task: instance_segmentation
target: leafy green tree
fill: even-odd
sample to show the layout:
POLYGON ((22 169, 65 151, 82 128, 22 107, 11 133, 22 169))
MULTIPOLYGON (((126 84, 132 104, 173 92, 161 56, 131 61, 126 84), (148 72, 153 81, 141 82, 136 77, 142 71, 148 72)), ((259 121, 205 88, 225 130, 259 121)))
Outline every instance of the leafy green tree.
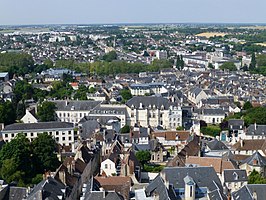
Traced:
POLYGON ((40 107, 39 105, 37 110, 38 110, 37 114, 39 118, 42 122, 55 121, 56 119, 56 115, 55 113, 56 107, 55 103, 46 101, 44 102, 40 105, 40 107))
POLYGON ((252 104, 250 104, 252 103, 248 101, 244 103, 243 108, 245 110, 247 110, 253 108, 252 104))
POLYGON ((78 89, 75 93, 74 95, 74 99, 83 100, 87 100, 87 96, 88 90, 86 86, 82 85, 80 85, 78 89))
POLYGON ((266 180, 260 173, 255 170, 253 170, 249 176, 248 179, 248 184, 266 184, 266 180))
POLYGON ((0 102, 0 122, 5 124, 6 125, 14 123, 16 119, 16 113, 12 103, 9 101, 5 101, 7 102, 0 102))
POLYGON ((256 59, 254 60, 256 60, 256 64, 260 67, 262 66, 266 66, 266 55, 265 54, 261 54, 259 55, 258 55, 256 59))
POLYGON ((129 133, 130 131, 130 126, 128 125, 126 125, 122 127, 120 131, 120 133, 129 133))
POLYGON ((0 152, 0 161, 1 173, 1 177, 6 177, 10 175, 11 173, 15 173, 14 171, 18 172, 16 175, 16 179, 11 178, 9 179, 16 180, 17 182, 17 178, 22 178, 23 180, 27 180, 27 178, 31 176, 32 170, 30 144, 29 140, 26 138, 24 134, 18 134, 17 136, 8 143, 4 145, 0 152), (12 165, 12 168, 9 167, 12 165), (10 168, 10 170, 7 169, 10 168))
POLYGON ((250 72, 251 71, 255 70, 256 66, 256 57, 254 52, 252 53, 251 62, 249 68, 250 72))
POLYGON ((214 67, 212 63, 209 63, 208 66, 209 69, 214 69, 214 67))
POLYGON ((117 59, 117 53, 114 51, 110 51, 110 52, 106 54, 103 56, 103 60, 108 61, 106 62, 110 62, 117 59))
POLYGON ((15 98, 16 98, 16 102, 18 102, 22 100, 25 101, 23 100, 31 99, 33 97, 33 93, 34 91, 31 85, 25 80, 21 81, 16 82, 14 90, 15 98))
POLYGON ((124 101, 127 101, 132 98, 132 95, 129 89, 124 89, 120 91, 120 95, 121 95, 124 101))
POLYGON ((202 133, 205 135, 213 136, 214 137, 220 134, 221 130, 219 126, 211 125, 210 125, 206 127, 203 127, 199 130, 201 130, 201 134, 202 133))
POLYGON ((259 107, 255 108, 252 108, 248 110, 244 113, 244 120, 246 125, 249 125, 254 123, 261 124, 261 125, 266 124, 266 107, 259 107))
POLYGON ((46 169, 47 171, 49 170, 54 171, 59 167, 60 163, 55 152, 56 152, 56 149, 57 145, 55 141, 52 136, 47 134, 48 133, 40 133, 42 134, 38 134, 37 138, 34 139, 31 145, 32 145, 32 151, 35 164, 36 167, 37 165, 36 172, 37 173, 43 173, 46 169))
POLYGON ((236 71, 237 69, 237 68, 233 62, 226 62, 220 66, 220 69, 225 70, 226 69, 230 71, 236 71))
POLYGON ((141 150, 143 151, 138 151, 136 154, 136 156, 138 160, 142 165, 143 167, 143 165, 148 163, 150 161, 151 157, 151 153, 149 151, 145 151, 141 150))

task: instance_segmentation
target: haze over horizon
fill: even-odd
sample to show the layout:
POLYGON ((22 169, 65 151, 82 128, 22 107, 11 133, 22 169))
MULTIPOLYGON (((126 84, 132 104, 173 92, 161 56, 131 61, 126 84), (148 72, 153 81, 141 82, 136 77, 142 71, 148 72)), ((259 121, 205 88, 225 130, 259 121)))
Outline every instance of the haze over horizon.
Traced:
POLYGON ((9 1, 5 0, 0 2, 0 25, 58 24, 102 24, 125 23, 266 23, 266 13, 264 10, 266 6, 266 1, 260 0, 253 0, 252 2, 247 0, 188 0, 158 0, 154 1, 150 0, 137 0, 133 1, 123 0, 109 0, 108 3, 103 0, 94 1, 90 0, 82 0, 75 2, 68 0, 46 0, 45 3, 32 0, 20 1, 19 0, 9 1))

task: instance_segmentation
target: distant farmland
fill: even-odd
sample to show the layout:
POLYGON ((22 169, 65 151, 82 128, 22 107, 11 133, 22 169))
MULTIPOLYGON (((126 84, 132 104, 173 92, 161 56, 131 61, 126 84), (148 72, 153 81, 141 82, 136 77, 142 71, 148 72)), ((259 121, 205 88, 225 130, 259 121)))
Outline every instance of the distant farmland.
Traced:
POLYGON ((216 36, 220 36, 223 37, 228 34, 224 33, 216 32, 205 32, 203 33, 197 34, 196 36, 200 37, 204 37, 208 38, 216 36))

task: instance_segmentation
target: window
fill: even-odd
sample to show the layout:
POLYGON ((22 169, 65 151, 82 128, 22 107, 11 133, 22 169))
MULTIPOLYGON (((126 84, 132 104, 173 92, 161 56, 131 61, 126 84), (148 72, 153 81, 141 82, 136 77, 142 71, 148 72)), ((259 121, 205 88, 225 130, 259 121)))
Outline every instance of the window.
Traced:
POLYGON ((65 137, 62 137, 62 141, 65 141, 65 137))
POLYGON ((11 135, 12 139, 14 137, 14 133, 12 133, 11 135))
POLYGON ((72 140, 72 137, 69 137, 69 140, 72 140))
POLYGON ((108 164, 105 164, 105 169, 109 168, 108 167, 108 164))
POLYGON ((60 132, 56 131, 56 135, 59 135, 59 133, 60 132))
POLYGON ((31 137, 33 137, 33 135, 35 134, 31 133, 31 137))
POLYGON ((8 134, 5 134, 6 139, 8 136, 8 134))
POLYGON ((65 135, 65 132, 62 132, 62 135, 65 135))
POLYGON ((71 131, 68 131, 68 134, 71 135, 71 131))

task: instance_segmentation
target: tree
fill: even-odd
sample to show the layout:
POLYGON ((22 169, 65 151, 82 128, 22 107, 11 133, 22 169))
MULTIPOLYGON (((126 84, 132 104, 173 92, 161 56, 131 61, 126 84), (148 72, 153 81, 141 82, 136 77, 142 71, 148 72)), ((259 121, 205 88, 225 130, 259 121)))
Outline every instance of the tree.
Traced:
POLYGON ((14 123, 16 119, 16 113, 12 103, 9 101, 5 101, 7 102, 0 102, 0 122, 5 124, 6 125, 14 123))
POLYGON ((220 69, 225 70, 226 69, 230 71, 236 71, 237 69, 237 68, 233 62, 226 62, 220 66, 220 69))
POLYGON ((249 68, 250 72, 251 71, 255 70, 256 66, 256 59, 254 51, 252 54, 251 61, 249 68))
POLYGON ((266 179, 262 177, 260 173, 255 170, 253 170, 249 176, 248 179, 248 184, 266 184, 266 179))
POLYGON ((120 91, 120 95, 121 95, 124 101, 127 101, 132 98, 132 95, 129 89, 124 89, 120 91))
POLYGON ((148 163, 150 161, 151 157, 151 153, 149 151, 145 151, 141 150, 143 151, 138 151, 136 154, 136 156, 138 160, 142 165, 143 167, 144 165, 144 164, 148 163))
POLYGON ((213 136, 214 137, 220 134, 221 130, 219 126, 211 125, 210 125, 206 127, 203 127, 199 130, 201 130, 201 134, 202 133, 205 135, 213 136))
POLYGON ((214 67, 212 63, 209 63, 208 66, 209 69, 214 69, 214 67))
POLYGON ((245 110, 247 110, 253 108, 252 104, 248 101, 244 103, 243 108, 245 110))
POLYGON ((129 133, 130 131, 130 126, 129 125, 125 125, 125 126, 121 128, 120 133, 129 133))
POLYGON ((37 115, 42 122, 55 121, 56 119, 56 115, 55 113, 56 107, 55 103, 46 101, 44 102, 39 106, 38 107, 37 111, 38 109, 37 115))
POLYGON ((103 60, 108 61, 106 62, 110 62, 117 59, 117 53, 114 51, 110 51, 110 52, 106 54, 103 56, 103 60))
POLYGON ((46 133, 41 133, 43 134, 38 134, 37 138, 34 139, 32 143, 32 154, 33 152, 34 161, 36 169, 36 173, 42 173, 46 170, 49 171, 47 170, 55 171, 58 167, 60 164, 60 163, 55 152, 56 150, 57 145, 55 141, 51 136, 46 133))
POLYGON ((243 114, 244 116, 244 120, 246 125, 255 124, 253 123, 262 124, 260 125, 266 124, 266 107, 258 107, 256 108, 252 108, 248 110, 243 114))
POLYGON ((14 181, 18 181, 18 179, 21 179, 27 181, 27 180, 31 175, 31 173, 35 173, 32 170, 31 154, 30 149, 30 143, 29 141, 24 134, 18 134, 17 136, 8 143, 4 145, 0 152, 0 161, 1 173, 1 177, 8 177, 12 174, 16 174, 15 175, 8 178, 9 182, 14 181))

